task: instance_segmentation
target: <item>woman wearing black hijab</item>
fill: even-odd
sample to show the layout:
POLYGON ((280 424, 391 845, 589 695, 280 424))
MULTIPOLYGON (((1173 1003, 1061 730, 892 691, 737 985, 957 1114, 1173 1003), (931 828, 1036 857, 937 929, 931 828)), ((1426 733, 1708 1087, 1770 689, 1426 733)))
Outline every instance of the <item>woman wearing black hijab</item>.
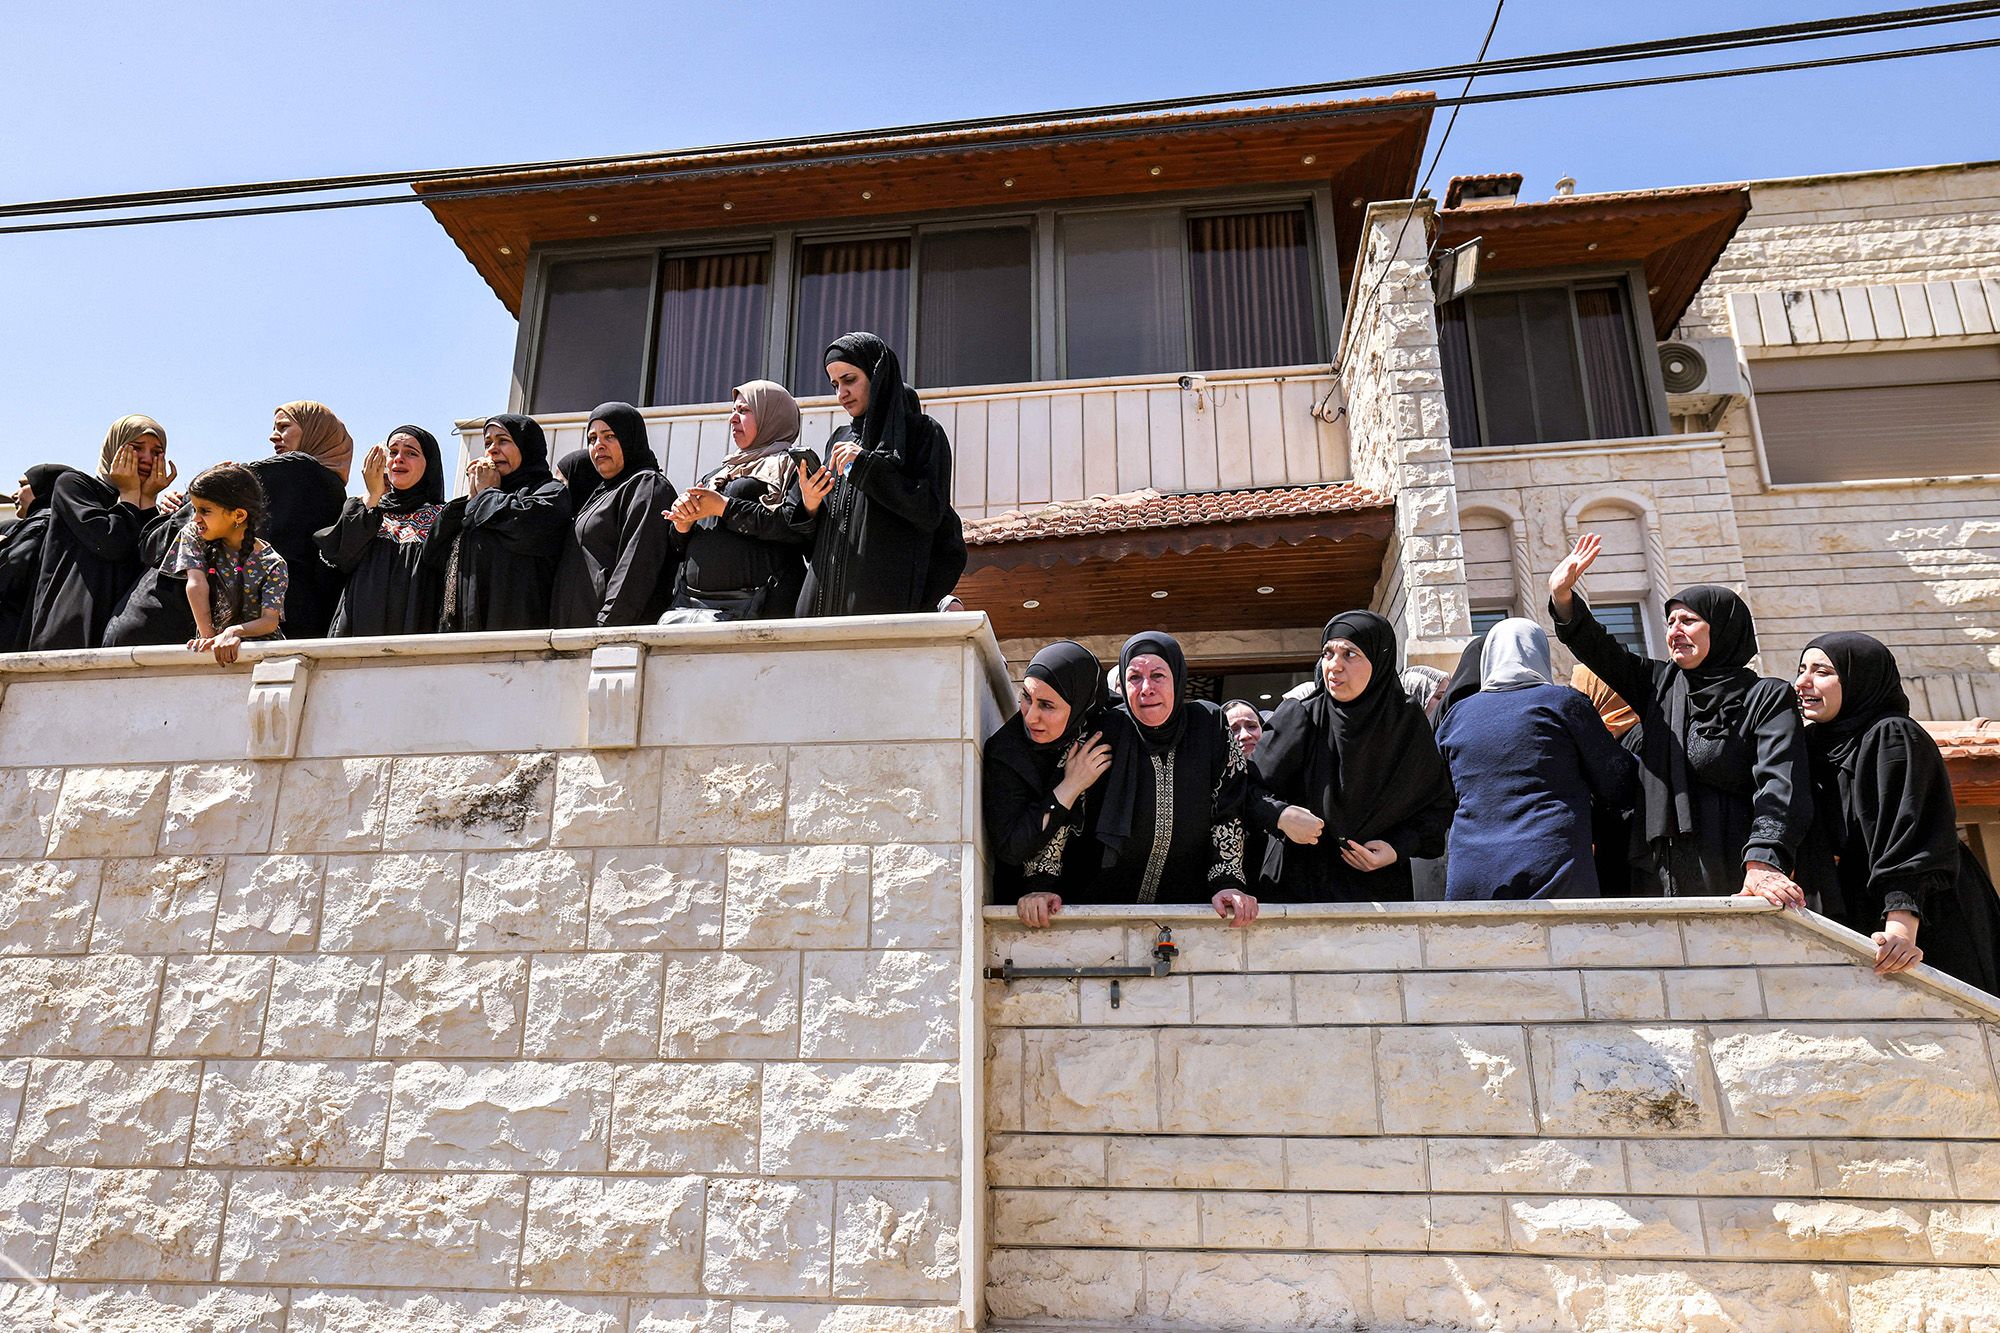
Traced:
POLYGON ((950 509, 952 462, 949 442, 938 423, 922 412, 917 394, 905 385, 897 355, 872 333, 849 333, 827 347, 824 363, 841 405, 852 420, 830 437, 828 465, 838 479, 822 511, 797 612, 802 616, 903 613, 936 608, 925 603, 938 531, 950 509))
POLYGON ((1171 635, 1150 631, 1135 635, 1125 643, 1118 668, 1125 700, 1115 713, 1124 723, 1112 740, 1112 759, 1096 817, 1095 836, 1103 848, 1103 864, 1086 902, 1132 904, 1209 902, 1217 914, 1242 927, 1257 918, 1257 900, 1244 890, 1242 805, 1247 791, 1248 765, 1217 704, 1189 698, 1183 649, 1171 635))
POLYGON ((1805 718, 1814 794, 1813 834, 1801 852, 1801 882, 1820 896, 1822 912, 1876 942, 1876 973, 1898 972, 1923 962, 1993 994, 2000 989, 2000 902, 1970 852, 1958 840, 1955 801, 1938 745, 1910 715, 1896 660, 1888 648, 1867 633, 1843 632, 1816 637, 1802 654, 1796 689, 1805 718))
POLYGON ((1020 710, 987 739, 983 757, 983 810, 995 871, 997 901, 1017 900, 1021 921, 1032 927, 1045 926, 1067 897, 1087 896, 1102 861, 1101 848, 1087 836, 1091 812, 1089 791, 1110 768, 1112 745, 1105 740, 1110 704, 1102 663, 1082 645, 1065 639, 1040 650, 1026 669, 1019 694, 1020 710))
POLYGON ((24 644, 28 611, 40 562, 42 542, 51 518, 49 498, 57 478, 76 470, 57 463, 32 465, 23 472, 15 499, 15 520, 0 537, 0 651, 16 651, 24 644))
POLYGON ((587 424, 586 449, 589 471, 565 459, 563 470, 574 508, 573 524, 558 566, 553 597, 553 625, 558 628, 588 628, 656 623, 669 604, 676 574, 671 525, 664 514, 674 506, 678 491, 662 472, 648 442, 645 420, 633 405, 613 401, 595 408, 587 424))
POLYGON ((141 539, 154 524, 169 521, 160 515, 156 501, 177 473, 167 456, 166 433, 157 421, 142 415, 128 415, 113 423, 101 447, 95 477, 75 470, 56 477, 49 490, 50 522, 44 534, 28 614, 25 648, 35 651, 100 647, 112 615, 145 569, 141 539))
POLYGON ((442 595, 442 569, 424 563, 424 550, 444 506, 443 466, 438 442, 427 430, 408 424, 392 429, 384 445, 372 447, 362 461, 366 500, 349 497, 334 524, 315 535, 323 561, 347 576, 328 632, 333 637, 430 634, 436 632, 442 595))
POLYGON ((547 628, 556 569, 573 519, 567 486, 549 470, 545 433, 533 417, 505 413, 486 419, 483 431, 484 452, 467 466, 468 495, 447 502, 426 545, 425 561, 441 569, 443 587, 439 629, 447 633, 547 628))
POLYGON ((1455 803, 1447 772, 1423 708, 1409 701, 1399 679, 1395 630, 1384 617, 1369 611, 1349 611, 1324 626, 1316 695, 1282 704, 1255 755, 1251 818, 1273 834, 1266 871, 1287 901, 1411 901, 1414 896, 1410 859, 1443 855, 1455 803))
POLYGON ((1585 534, 1549 579, 1550 603, 1558 638, 1637 713, 1641 726, 1639 789, 1633 835, 1631 892, 1645 896, 1720 896, 1745 892, 1785 906, 1806 906, 1805 893, 1791 877, 1796 853, 1812 822, 1812 801, 1803 728, 1791 685, 1747 669, 1758 648, 1751 611, 1736 593, 1717 585, 1694 585, 1666 602, 1669 661, 1648 659, 1619 644, 1596 620, 1574 587, 1602 546, 1596 534, 1585 534))

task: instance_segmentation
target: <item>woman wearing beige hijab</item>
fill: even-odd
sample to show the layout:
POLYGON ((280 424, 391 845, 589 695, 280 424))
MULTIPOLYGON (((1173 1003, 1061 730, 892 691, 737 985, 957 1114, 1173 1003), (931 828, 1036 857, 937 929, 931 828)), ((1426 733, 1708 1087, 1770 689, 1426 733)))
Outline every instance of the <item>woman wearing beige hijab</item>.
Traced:
POLYGON ((283 619, 283 634, 288 638, 324 638, 346 579, 320 559, 313 534, 336 523, 342 511, 354 448, 350 432, 332 410, 315 401, 293 401, 274 409, 270 439, 274 454, 248 464, 266 491, 268 514, 260 533, 286 560, 291 576, 283 619))
POLYGON ((728 425, 736 451, 666 512, 683 555, 672 604, 662 623, 790 617, 804 580, 804 551, 813 538, 819 504, 829 486, 788 494, 799 468, 789 451, 796 443, 800 427, 799 407, 790 393, 775 382, 759 380, 738 387, 728 425))
POLYGON ((51 519, 44 541, 30 610, 26 648, 32 651, 99 647, 115 609, 143 572, 140 543, 150 523, 161 521, 156 501, 177 473, 167 456, 166 432, 158 422, 144 415, 128 415, 113 423, 102 444, 95 477, 75 471, 56 479, 49 500, 51 519))

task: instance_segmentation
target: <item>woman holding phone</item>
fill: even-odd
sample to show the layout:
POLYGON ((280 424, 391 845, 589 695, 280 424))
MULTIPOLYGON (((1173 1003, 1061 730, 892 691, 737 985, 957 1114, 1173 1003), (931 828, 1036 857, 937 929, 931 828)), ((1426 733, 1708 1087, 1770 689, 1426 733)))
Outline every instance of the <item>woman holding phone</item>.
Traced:
POLYGON ((849 333, 827 347, 824 365, 839 402, 851 420, 828 439, 828 463, 837 480, 818 524, 798 611, 801 616, 896 614, 935 609, 936 597, 926 604, 937 534, 951 511, 951 449, 942 426, 922 412, 918 395, 905 385, 897 355, 873 333, 849 333))
POLYGON ((811 451, 794 450, 800 429, 800 409, 791 394, 777 383, 760 379, 737 387, 728 426, 736 452, 663 513, 673 526, 672 543, 683 555, 671 605, 661 623, 778 618, 793 615, 804 578, 804 553, 814 536, 820 505, 833 485, 827 470, 800 465, 811 451))

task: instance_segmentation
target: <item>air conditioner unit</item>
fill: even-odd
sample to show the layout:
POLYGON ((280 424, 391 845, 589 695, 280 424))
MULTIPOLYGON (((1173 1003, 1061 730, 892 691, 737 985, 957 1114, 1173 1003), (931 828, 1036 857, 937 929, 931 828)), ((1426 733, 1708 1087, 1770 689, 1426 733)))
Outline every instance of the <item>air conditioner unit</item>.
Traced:
POLYGON ((1727 336, 1708 336, 1659 343, 1658 350, 1663 386, 1676 412, 1712 409, 1723 397, 1745 395, 1747 391, 1735 341, 1727 336), (1697 398, 1719 400, 1700 403, 1685 400, 1697 398))

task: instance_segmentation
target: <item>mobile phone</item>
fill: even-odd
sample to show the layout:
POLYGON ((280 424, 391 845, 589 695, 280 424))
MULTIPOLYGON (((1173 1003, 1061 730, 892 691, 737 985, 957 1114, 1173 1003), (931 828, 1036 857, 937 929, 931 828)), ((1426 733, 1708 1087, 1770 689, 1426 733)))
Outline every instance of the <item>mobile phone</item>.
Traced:
POLYGON ((794 447, 786 451, 788 456, 809 473, 816 473, 823 470, 824 465, 815 450, 807 447, 794 447))

